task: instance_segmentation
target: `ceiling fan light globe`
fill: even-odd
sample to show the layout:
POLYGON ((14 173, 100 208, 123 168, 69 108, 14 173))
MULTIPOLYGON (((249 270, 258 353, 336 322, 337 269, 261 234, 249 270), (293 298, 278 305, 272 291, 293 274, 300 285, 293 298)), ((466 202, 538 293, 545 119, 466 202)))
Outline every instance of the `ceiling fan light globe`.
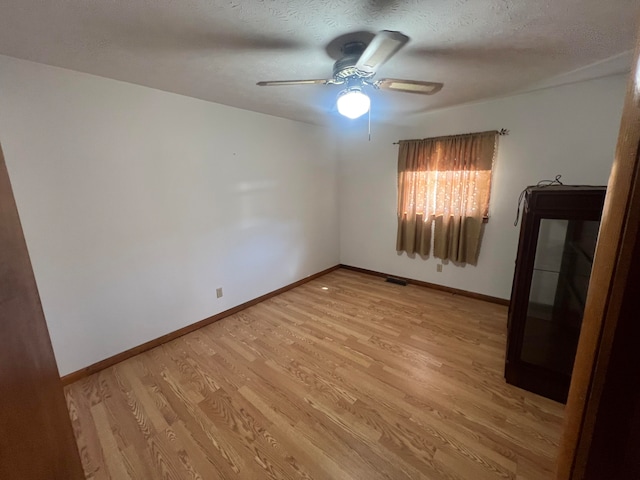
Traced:
POLYGON ((336 105, 339 113, 342 115, 351 119, 355 119, 363 115, 369 111, 370 107, 370 98, 359 90, 348 90, 340 93, 337 99, 336 105))

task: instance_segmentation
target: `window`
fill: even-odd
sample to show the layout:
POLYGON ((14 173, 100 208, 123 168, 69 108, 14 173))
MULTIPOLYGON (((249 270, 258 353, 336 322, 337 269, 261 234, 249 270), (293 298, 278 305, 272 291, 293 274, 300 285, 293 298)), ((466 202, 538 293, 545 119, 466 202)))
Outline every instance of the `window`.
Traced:
POLYGON ((434 256, 452 261, 475 264, 478 256, 483 220, 488 215, 492 168, 499 132, 492 131, 473 134, 417 140, 400 141, 398 164, 398 225, 397 250, 426 255, 430 254, 432 231, 434 256))

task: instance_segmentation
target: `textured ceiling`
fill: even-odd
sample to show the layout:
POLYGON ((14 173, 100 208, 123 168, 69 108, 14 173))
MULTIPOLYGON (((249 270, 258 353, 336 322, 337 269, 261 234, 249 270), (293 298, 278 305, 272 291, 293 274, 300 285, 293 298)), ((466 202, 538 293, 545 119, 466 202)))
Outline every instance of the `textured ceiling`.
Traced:
POLYGON ((392 92, 373 92, 372 117, 391 123, 403 123, 413 113, 627 70, 640 8, 639 0, 253 0, 1 0, 0 5, 0 53, 11 56, 126 81, 216 102, 305 122, 326 123, 336 116, 334 104, 338 86, 256 87, 258 80, 330 78, 337 37, 354 32, 374 32, 384 29, 399 30, 412 38, 408 45, 380 69, 378 76, 444 82, 443 91, 431 97, 392 92))

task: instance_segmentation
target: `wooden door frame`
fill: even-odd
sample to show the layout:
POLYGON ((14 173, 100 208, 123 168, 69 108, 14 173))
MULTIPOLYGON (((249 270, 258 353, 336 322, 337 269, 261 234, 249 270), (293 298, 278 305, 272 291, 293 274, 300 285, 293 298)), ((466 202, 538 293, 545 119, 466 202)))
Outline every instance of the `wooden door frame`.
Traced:
POLYGON ((607 471, 607 479, 630 478, 623 473, 625 453, 640 450, 637 444, 640 434, 640 377, 634 378, 635 373, 640 374, 640 344, 639 331, 634 317, 640 318, 640 260, 640 134, 640 36, 637 37, 633 67, 629 78, 617 146, 606 198, 579 343, 566 410, 564 428, 557 465, 556 480, 578 480, 596 478, 596 471, 607 471))
POLYGON ((77 480, 85 478, 64 394, 18 212, 2 150, 0 145, 0 477, 4 480, 77 480))

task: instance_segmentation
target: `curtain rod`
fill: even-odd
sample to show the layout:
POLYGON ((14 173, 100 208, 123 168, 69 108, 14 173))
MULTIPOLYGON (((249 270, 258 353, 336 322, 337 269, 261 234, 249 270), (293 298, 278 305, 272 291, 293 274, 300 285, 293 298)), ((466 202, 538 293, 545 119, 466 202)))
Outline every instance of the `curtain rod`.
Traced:
MULTIPOLYGON (((450 138, 467 136, 472 135, 476 135, 486 133, 491 133, 495 132, 500 136, 504 136, 509 135, 510 131, 508 129, 502 128, 502 129, 494 131, 489 131, 473 133, 463 134, 452 135, 439 137, 430 137, 433 138, 450 138)), ((425 140, 429 139, 427 138, 423 139, 419 139, 405 140, 406 141, 425 140)), ((399 141, 397 142, 393 142, 393 145, 397 145, 401 142, 399 141)))

